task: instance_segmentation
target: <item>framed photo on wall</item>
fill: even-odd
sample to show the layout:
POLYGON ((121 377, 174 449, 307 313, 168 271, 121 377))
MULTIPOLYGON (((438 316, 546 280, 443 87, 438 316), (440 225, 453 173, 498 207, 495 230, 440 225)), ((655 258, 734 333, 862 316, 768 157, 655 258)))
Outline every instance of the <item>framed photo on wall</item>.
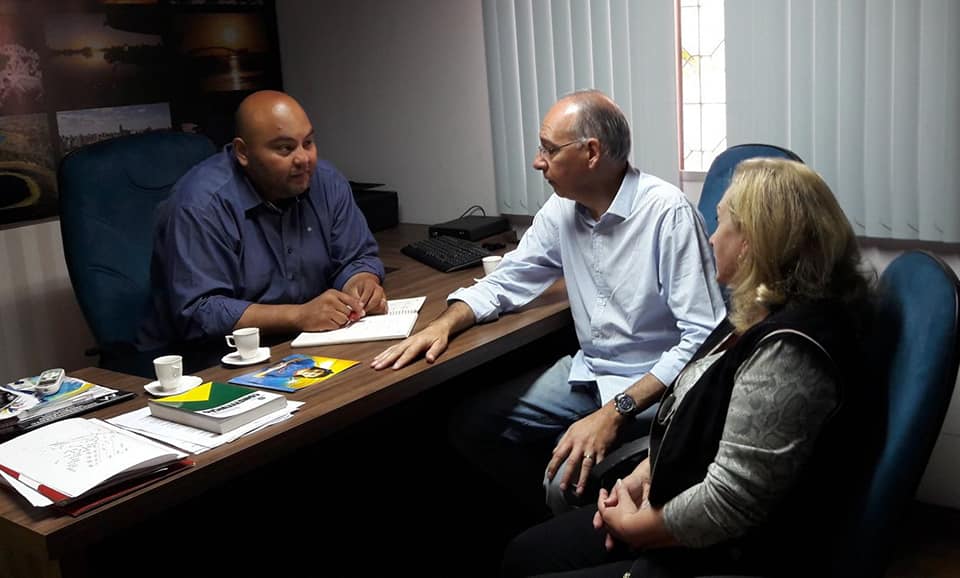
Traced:
POLYGON ((56 217, 58 210, 56 169, 63 156, 80 147, 126 134, 163 129, 205 133, 219 146, 232 139, 232 112, 246 95, 260 89, 282 89, 274 0, 0 0, 0 228, 56 217))

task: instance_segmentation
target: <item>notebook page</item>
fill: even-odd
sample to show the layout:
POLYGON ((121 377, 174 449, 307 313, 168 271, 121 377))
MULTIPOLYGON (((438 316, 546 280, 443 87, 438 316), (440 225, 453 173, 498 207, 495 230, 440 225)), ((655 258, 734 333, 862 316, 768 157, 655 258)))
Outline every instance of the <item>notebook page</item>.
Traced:
POLYGON ((401 314, 418 313, 425 301, 426 297, 422 295, 422 297, 388 300, 388 314, 401 314))
POLYGON ((164 462, 187 455, 96 419, 73 418, 53 423, 22 435, 0 445, 0 464, 71 497, 79 496, 104 481, 127 470, 164 462))
POLYGON ((416 323, 420 309, 425 301, 426 297, 388 300, 388 315, 369 315, 343 328, 325 332, 304 332, 291 342, 291 347, 300 347, 339 344, 382 340, 399 339, 408 337, 416 323))

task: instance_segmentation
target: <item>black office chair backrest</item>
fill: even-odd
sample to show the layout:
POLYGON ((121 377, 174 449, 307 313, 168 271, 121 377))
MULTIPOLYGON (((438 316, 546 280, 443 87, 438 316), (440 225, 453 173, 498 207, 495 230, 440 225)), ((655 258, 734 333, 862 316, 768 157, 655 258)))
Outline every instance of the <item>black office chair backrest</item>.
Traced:
POLYGON ((153 232, 153 215, 156 205, 167 197, 173 184, 190 168, 216 151, 213 143, 203 135, 164 131, 155 131, 120 137, 92 144, 73 151, 62 159, 58 173, 61 227, 65 257, 71 281, 81 309, 100 348, 133 341, 150 296, 150 266, 153 232))

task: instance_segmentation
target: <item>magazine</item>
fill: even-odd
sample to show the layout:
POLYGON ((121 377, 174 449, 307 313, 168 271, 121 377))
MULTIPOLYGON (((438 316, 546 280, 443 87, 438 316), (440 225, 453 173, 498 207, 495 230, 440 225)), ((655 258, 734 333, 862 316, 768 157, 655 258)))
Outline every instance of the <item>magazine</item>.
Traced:
POLYGON ((31 415, 36 415, 44 411, 65 405, 71 400, 83 397, 89 392, 98 386, 82 380, 70 377, 64 377, 57 391, 45 396, 39 395, 35 388, 40 376, 32 376, 5 385, 0 388, 4 397, 4 402, 0 408, 0 420, 15 417, 23 419, 31 415))
POLYGON ((35 387, 38 377, 34 375, 0 387, 0 436, 21 432, 46 423, 81 413, 129 398, 131 394, 91 383, 81 379, 68 376, 64 377, 58 391, 42 397, 36 393, 35 387))
POLYGON ((324 381, 345 370, 358 364, 358 361, 300 354, 292 354, 283 358, 280 362, 253 372, 235 377, 229 380, 230 383, 263 388, 287 392, 293 392, 308 386, 324 381))

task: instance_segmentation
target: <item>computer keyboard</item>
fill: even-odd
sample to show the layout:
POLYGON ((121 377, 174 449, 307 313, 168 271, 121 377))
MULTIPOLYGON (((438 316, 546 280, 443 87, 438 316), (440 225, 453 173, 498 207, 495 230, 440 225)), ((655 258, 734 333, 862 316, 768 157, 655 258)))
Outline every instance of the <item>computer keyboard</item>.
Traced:
POLYGON ((441 236, 419 240, 402 247, 401 252, 442 272, 449 272, 479 265, 483 257, 492 255, 493 253, 474 243, 466 240, 447 236, 441 236))

